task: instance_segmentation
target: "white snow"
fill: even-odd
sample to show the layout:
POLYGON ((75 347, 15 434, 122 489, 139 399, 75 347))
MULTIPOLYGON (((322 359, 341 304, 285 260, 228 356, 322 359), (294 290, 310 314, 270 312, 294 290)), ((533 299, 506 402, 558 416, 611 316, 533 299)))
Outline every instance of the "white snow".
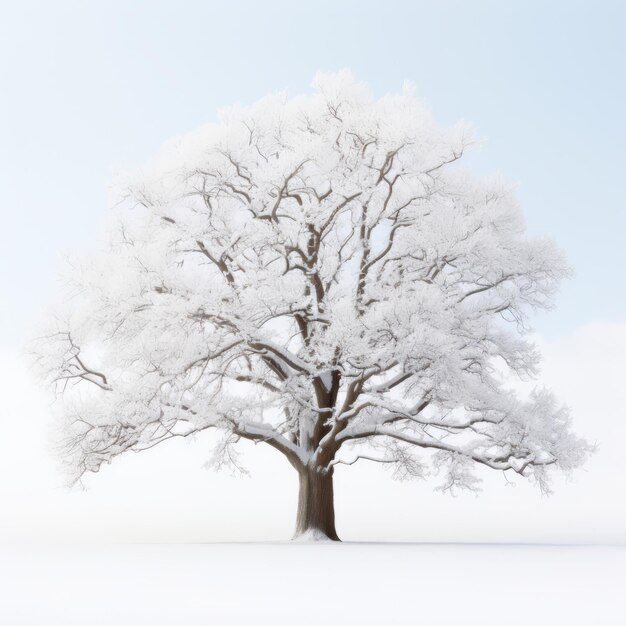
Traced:
POLYGON ((321 531, 316 529, 311 529, 299 535, 292 540, 295 543, 316 543, 321 542, 332 543, 331 539, 321 531))
POLYGON ((623 624, 626 613, 625 583, 626 547, 592 546, 484 545, 456 544, 284 544, 217 544, 36 547, 4 549, 0 557, 0 623, 8 625, 58 626, 155 626, 181 624, 186 626, 345 625, 436 625, 579 626, 623 624))

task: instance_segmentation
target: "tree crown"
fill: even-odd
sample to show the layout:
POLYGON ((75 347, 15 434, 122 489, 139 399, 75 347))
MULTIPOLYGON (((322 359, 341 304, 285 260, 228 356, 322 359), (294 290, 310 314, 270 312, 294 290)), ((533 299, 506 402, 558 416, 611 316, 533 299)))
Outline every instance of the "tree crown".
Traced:
POLYGON ((429 458, 435 470, 445 470, 444 488, 476 486, 471 469, 476 463, 533 477, 546 489, 546 467, 553 465, 568 470, 582 463, 590 447, 571 433, 568 414, 545 389, 520 399, 506 382, 507 373, 530 379, 537 374, 538 353, 527 339, 529 313, 548 306, 559 281, 570 271, 559 250, 548 240, 525 237, 521 213, 508 187, 500 180, 475 177, 462 169, 462 158, 473 137, 464 123, 448 129, 438 126, 410 89, 377 99, 345 73, 317 76, 313 95, 289 99, 285 95, 270 96, 253 105, 226 110, 219 121, 169 143, 154 162, 127 177, 108 232, 108 248, 72 268, 72 302, 37 347, 38 362, 59 393, 65 433, 65 457, 78 477, 127 450, 144 450, 168 439, 219 427, 225 434, 216 456, 217 463, 238 463, 231 448, 240 438, 263 441, 284 454, 295 467, 313 466, 324 473, 337 463, 369 458, 388 462, 398 477, 423 476, 429 458))

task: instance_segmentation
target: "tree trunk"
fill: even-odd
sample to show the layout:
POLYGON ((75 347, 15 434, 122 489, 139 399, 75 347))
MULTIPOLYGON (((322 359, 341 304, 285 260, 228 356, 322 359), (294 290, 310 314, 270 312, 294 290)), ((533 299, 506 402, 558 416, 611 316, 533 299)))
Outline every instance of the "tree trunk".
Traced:
POLYGON ((335 541, 339 541, 335 528, 333 477, 333 468, 325 472, 319 471, 314 467, 305 467, 299 471, 299 495, 296 526, 294 539, 309 533, 314 538, 327 538, 335 541))

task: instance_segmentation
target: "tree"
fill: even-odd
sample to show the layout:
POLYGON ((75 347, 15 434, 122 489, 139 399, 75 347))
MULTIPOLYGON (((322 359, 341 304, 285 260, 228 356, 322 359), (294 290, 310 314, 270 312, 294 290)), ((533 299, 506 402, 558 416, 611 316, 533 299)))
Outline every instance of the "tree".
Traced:
POLYGON ((567 411, 544 389, 518 398, 507 381, 511 373, 528 380, 537 374, 538 354, 527 338, 529 313, 548 306, 560 279, 570 272, 561 254, 550 241, 525 237, 522 215, 511 193, 501 181, 469 175, 459 163, 473 140, 465 124, 448 129, 437 126, 410 89, 375 100, 345 72, 316 78, 314 95, 290 99, 280 95, 222 113, 220 121, 167 144, 155 162, 125 178, 108 234, 108 249, 71 268, 72 299, 38 346, 39 363, 60 397, 65 458, 77 477, 96 471, 122 452, 144 450, 171 439, 218 428, 224 434, 215 456, 216 464, 239 464, 233 446, 243 439, 264 443, 283 455, 300 475, 296 534, 335 539, 333 477, 336 465, 366 459, 387 463, 400 478, 425 476, 429 468, 445 473, 442 489, 477 488, 473 468, 479 465, 532 478, 546 490, 550 465, 568 471, 581 464, 591 448, 571 433, 567 411))

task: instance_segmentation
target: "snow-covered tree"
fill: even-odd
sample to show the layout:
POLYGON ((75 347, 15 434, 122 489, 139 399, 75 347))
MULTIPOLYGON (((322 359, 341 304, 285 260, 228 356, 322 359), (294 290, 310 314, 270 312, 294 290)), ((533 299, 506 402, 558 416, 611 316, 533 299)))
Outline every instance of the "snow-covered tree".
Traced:
POLYGON ((290 99, 281 94, 223 112, 219 121, 167 144, 154 162, 124 179, 107 238, 107 248, 71 267, 71 298, 37 348, 39 365, 58 393, 64 436, 63 456, 76 476, 96 471, 122 452, 144 450, 170 439, 217 428, 224 433, 215 456, 215 464, 238 463, 233 447, 244 438, 269 445, 285 457, 300 475, 296 535, 313 534, 335 539, 333 476, 336 464, 365 459, 384 462, 401 478, 437 473, 444 476, 442 489, 477 488, 473 468, 480 465, 534 479, 545 490, 550 466, 568 471, 584 462, 590 446, 571 433, 568 412, 544 389, 520 399, 507 381, 512 373, 526 380, 536 376, 538 353, 528 339, 528 313, 546 306, 568 267, 552 241, 526 237, 520 209, 502 181, 476 177, 461 168, 461 160, 472 139, 467 126, 439 127, 408 86, 400 93, 375 99, 346 72, 317 76, 314 94, 290 99))

